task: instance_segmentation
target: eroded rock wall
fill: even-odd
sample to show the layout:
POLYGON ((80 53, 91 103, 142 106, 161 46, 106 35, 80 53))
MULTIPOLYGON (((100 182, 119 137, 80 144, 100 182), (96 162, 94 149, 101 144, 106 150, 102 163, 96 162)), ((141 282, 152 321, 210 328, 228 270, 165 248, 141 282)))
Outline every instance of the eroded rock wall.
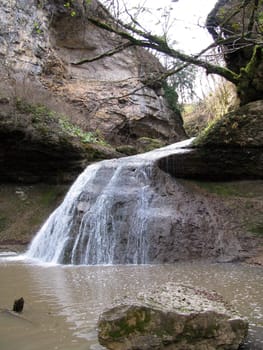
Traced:
POLYGON ((74 1, 74 10, 65 6, 65 1, 42 0, 44 1, 2 0, 0 7, 0 48, 2 91, 48 105, 57 110, 70 114, 73 121, 85 129, 91 131, 98 131, 105 136, 108 141, 114 144, 131 143, 144 136, 160 139, 165 142, 174 142, 185 138, 181 117, 169 108, 164 96, 161 86, 148 86, 144 83, 145 77, 158 75, 163 69, 157 59, 144 50, 140 49, 128 49, 113 56, 77 66, 73 64, 84 58, 92 58, 108 50, 121 43, 119 38, 96 27, 87 20, 87 15, 89 11, 103 18, 110 18, 109 13, 95 0, 88 6, 86 2, 74 1))

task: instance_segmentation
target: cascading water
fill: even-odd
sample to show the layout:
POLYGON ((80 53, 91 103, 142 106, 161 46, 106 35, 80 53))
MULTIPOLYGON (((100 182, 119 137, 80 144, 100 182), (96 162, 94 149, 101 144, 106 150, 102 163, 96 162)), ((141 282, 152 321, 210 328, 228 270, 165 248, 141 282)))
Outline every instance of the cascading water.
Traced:
POLYGON ((32 242, 26 256, 30 258, 35 258, 48 262, 75 264, 121 264, 125 263, 140 264, 152 262, 153 258, 149 256, 150 245, 149 233, 152 229, 153 220, 158 230, 157 222, 169 216, 169 209, 157 213, 155 201, 155 190, 154 180, 157 169, 155 164, 158 159, 179 152, 186 152, 182 147, 186 147, 192 140, 188 140, 140 155, 118 159, 104 161, 88 166, 71 187, 63 202, 49 217, 32 242))

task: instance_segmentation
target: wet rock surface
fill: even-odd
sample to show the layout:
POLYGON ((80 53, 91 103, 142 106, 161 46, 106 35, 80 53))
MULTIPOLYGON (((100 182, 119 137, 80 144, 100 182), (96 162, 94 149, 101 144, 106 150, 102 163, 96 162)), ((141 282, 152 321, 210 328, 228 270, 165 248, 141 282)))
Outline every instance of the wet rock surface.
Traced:
POLYGON ((248 323, 239 317, 233 309, 223 301, 222 297, 214 292, 189 286, 179 285, 168 283, 160 288, 139 294, 137 300, 124 300, 117 305, 103 312, 98 322, 98 336, 100 344, 111 350, 148 350, 152 349, 201 350, 205 349, 214 350, 237 350, 246 337, 248 329, 248 323))

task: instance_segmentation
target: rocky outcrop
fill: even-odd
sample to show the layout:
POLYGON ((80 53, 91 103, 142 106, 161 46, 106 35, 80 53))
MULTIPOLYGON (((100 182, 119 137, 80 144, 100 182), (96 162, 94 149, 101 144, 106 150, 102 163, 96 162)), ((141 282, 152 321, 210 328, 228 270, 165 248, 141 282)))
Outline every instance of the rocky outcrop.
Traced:
POLYGON ((95 134, 85 133, 70 123, 64 116, 49 110, 42 106, 29 104, 24 101, 18 100, 13 101, 7 99, 0 101, 0 182, 12 182, 30 184, 39 182, 52 183, 71 183, 81 171, 85 168, 86 164, 98 160, 120 156, 116 151, 97 139, 95 134))
POLYGON ((193 143, 194 147, 190 153, 180 154, 161 159, 159 163, 160 168, 177 177, 191 178, 207 180, 229 180, 252 179, 263 179, 263 119, 262 115, 263 105, 263 101, 261 100, 246 105, 233 112, 232 112, 217 120, 198 137, 193 143))
POLYGON ((87 131, 98 132, 111 143, 116 145, 125 144, 136 144, 137 139, 143 137, 157 138, 165 142, 174 142, 185 138, 181 117, 170 109, 165 99, 161 85, 152 83, 152 78, 158 76, 163 70, 158 60, 146 51, 141 49, 131 48, 112 56, 80 65, 74 65, 83 58, 93 58, 121 43, 119 38, 96 27, 86 19, 88 13, 92 13, 103 19, 110 19, 110 15, 105 8, 96 1, 89 2, 77 1, 66 3, 62 0, 27 1, 3 0, 0 6, 0 57, 1 97, 9 97, 14 95, 31 103, 40 103, 56 111, 69 115, 72 122, 87 131))
POLYGON ((98 322, 98 336, 100 344, 111 350, 150 350, 154 349, 185 350, 201 350, 205 349, 214 350, 237 350, 247 334, 248 327, 248 323, 237 315, 222 299, 217 293, 201 289, 196 289, 189 286, 180 286, 170 283, 157 289, 143 293, 138 296, 137 300, 129 301, 125 300, 120 304, 110 309, 103 312, 98 322))

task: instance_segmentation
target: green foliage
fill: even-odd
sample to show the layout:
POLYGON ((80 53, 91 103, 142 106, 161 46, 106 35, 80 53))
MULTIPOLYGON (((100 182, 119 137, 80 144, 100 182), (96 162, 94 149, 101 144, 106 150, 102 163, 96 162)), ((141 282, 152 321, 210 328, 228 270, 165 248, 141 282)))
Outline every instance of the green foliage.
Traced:
POLYGON ((106 143, 101 136, 98 131, 94 132, 87 132, 82 129, 78 126, 71 123, 68 116, 61 114, 51 110, 45 106, 40 104, 33 105, 25 101, 26 100, 16 99, 16 106, 17 110, 24 114, 29 115, 33 124, 38 125, 38 129, 40 129, 44 132, 48 131, 49 124, 54 123, 59 127, 62 131, 70 136, 78 138, 82 143, 99 143, 105 145, 106 143), (44 124, 47 127, 43 128, 44 124))
POLYGON ((179 68, 179 69, 176 74, 175 74, 171 76, 167 79, 168 84, 173 87, 176 91, 181 101, 185 103, 187 101, 192 100, 195 95, 195 82, 197 73, 197 69, 196 67, 192 65, 188 66, 183 69, 180 69, 181 65, 182 66, 181 62, 177 60, 173 60, 173 62, 168 64, 166 68, 167 68, 169 71, 171 63, 175 70, 179 68))
MULTIPOLYGON (((144 309, 146 310, 132 310, 132 311, 128 313, 127 318, 123 318, 119 320, 116 321, 114 328, 107 330, 109 335, 112 339, 118 339, 124 337, 126 337, 133 333, 143 333, 149 324, 151 320, 150 310, 144 309), (133 322, 132 323, 129 321, 133 320, 133 322)), ((106 323, 105 323, 104 327, 108 324, 106 323)))
POLYGON ((58 189, 56 188, 51 187, 49 190, 49 188, 44 192, 43 190, 43 193, 40 199, 40 204, 46 207, 47 207, 51 205, 56 202, 58 197, 59 197, 58 189))
POLYGON ((241 29, 241 25, 238 23, 233 23, 232 26, 233 31, 235 32, 240 30, 241 29))
POLYGON ((221 7, 220 9, 219 7, 218 16, 220 19, 220 20, 224 19, 227 13, 226 9, 223 7, 221 7))
POLYGON ((43 32, 40 27, 40 23, 39 23, 35 21, 34 24, 33 32, 36 34, 40 34, 39 35, 43 33, 43 32))
POLYGON ((15 101, 15 105, 18 111, 22 112, 21 113, 30 115, 32 119, 32 123, 35 123, 48 120, 49 121, 54 120, 57 116, 56 112, 49 110, 46 106, 39 104, 33 105, 35 104, 31 104, 26 101, 22 99, 17 98, 15 101))
POLYGON ((77 14, 76 10, 73 8, 73 1, 69 1, 65 3, 64 2, 64 7, 69 10, 71 17, 75 17, 77 14))
POLYGON ((170 108, 171 109, 176 113, 179 113, 180 111, 180 106, 178 100, 178 95, 174 87, 166 82, 164 82, 163 87, 164 91, 164 95, 167 101, 170 108))
MULTIPOLYGON (((241 181, 229 182, 216 182, 198 181, 193 182, 198 185, 198 186, 211 193, 213 193, 221 197, 237 197, 250 199, 257 198, 262 198, 263 192, 257 189, 259 188, 254 185, 254 183, 241 181)), ((250 203, 249 200, 248 203, 250 203)))
POLYGON ((133 155, 137 154, 137 150, 136 147, 135 147, 131 145, 122 145, 117 147, 116 146, 116 151, 123 154, 128 155, 133 155))
POLYGON ((17 187, 17 184, 4 184, 0 185, 0 241, 11 241, 19 243, 21 242, 28 243, 43 222, 62 199, 68 189, 68 185, 63 185, 39 184, 35 185, 25 185, 21 187, 17 187), (21 191, 25 197, 22 197, 17 193, 21 191))
POLYGON ((146 152, 151 151, 155 149, 163 147, 165 144, 164 142, 158 139, 147 137, 142 137, 137 140, 137 145, 139 145, 139 150, 143 152, 146 152))
MULTIPOLYGON (((193 104, 184 106, 184 111, 183 116, 184 120, 184 124, 186 131, 189 136, 197 136, 200 132, 204 130, 208 127, 207 132, 212 125, 213 120, 217 120, 224 116, 227 113, 235 109, 238 103, 235 90, 234 85, 228 82, 222 82, 216 85, 214 90, 209 93, 204 99, 193 104)), ((232 124, 228 126, 234 129, 236 125, 232 126, 232 124)))
POLYGON ((0 231, 3 231, 6 227, 7 222, 7 218, 4 216, 0 216, 0 231))
POLYGON ((260 223, 257 223, 253 225, 250 228, 249 226, 249 231, 253 233, 254 235, 259 237, 263 237, 263 222, 258 222, 260 223))
POLYGON ((79 127, 71 123, 66 117, 61 117, 63 118, 59 118, 59 123, 62 129, 71 136, 79 138, 83 143, 100 143, 104 144, 105 143, 101 138, 100 140, 99 133, 97 132, 87 132, 82 129, 79 127))

